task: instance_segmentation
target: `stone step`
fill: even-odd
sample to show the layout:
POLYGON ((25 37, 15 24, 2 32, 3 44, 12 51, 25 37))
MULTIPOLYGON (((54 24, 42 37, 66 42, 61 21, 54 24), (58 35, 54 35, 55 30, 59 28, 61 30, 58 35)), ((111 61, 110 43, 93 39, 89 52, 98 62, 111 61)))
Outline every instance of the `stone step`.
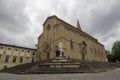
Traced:
POLYGON ((30 71, 32 70, 24 72, 27 73, 66 73, 64 72, 68 73, 73 72, 77 72, 79 70, 75 68, 39 68, 41 69, 37 69, 30 71))
POLYGON ((50 60, 41 61, 36 63, 32 63, 26 64, 18 65, 14 67, 3 70, 1 71, 5 72, 18 73, 22 74, 20 73, 24 74, 22 73, 26 74, 24 73, 28 74, 26 73, 33 74, 39 74, 37 73, 42 74, 46 74, 50 73, 50 74, 54 73, 52 74, 57 73, 74 73, 89 72, 100 72, 109 70, 120 67, 120 64, 114 63, 97 62, 88 62, 77 60, 70 60, 72 59, 68 60, 67 62, 53 62, 50 60), (42 66, 44 67, 39 67, 42 66))
POLYGON ((52 63, 41 63, 37 66, 41 67, 39 68, 44 67, 52 67, 50 68, 57 67, 72 67, 75 68, 73 67, 78 68, 79 67, 81 63, 63 63, 57 62, 59 63, 54 63, 50 62, 52 63))

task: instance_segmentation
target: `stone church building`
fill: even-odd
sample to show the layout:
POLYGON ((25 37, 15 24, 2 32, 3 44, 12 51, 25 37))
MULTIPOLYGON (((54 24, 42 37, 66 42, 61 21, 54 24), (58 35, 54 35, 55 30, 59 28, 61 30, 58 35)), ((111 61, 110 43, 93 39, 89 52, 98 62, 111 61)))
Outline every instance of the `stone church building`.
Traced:
POLYGON ((81 30, 81 27, 78 20, 77 23, 77 28, 66 22, 54 15, 49 17, 48 17, 44 23, 43 24, 43 33, 38 37, 37 52, 37 61, 42 60, 46 60, 52 58, 53 58, 62 54, 62 56, 67 57, 73 59, 78 59, 92 61, 103 61, 103 62, 107 60, 106 54, 105 51, 104 45, 99 42, 97 42, 99 41, 88 34, 81 30), (58 50, 62 53, 60 54, 57 53, 58 50))

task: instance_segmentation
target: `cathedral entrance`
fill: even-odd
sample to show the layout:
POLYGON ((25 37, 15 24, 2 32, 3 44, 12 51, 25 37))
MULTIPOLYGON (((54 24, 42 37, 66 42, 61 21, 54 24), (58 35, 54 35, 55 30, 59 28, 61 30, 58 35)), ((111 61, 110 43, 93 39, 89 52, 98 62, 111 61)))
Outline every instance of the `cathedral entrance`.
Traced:
POLYGON ((63 56, 64 56, 64 53, 62 47, 63 49, 63 47, 61 42, 59 42, 56 46, 56 57, 63 56))
POLYGON ((56 50, 56 56, 57 58, 60 54, 60 51, 58 50, 56 50))

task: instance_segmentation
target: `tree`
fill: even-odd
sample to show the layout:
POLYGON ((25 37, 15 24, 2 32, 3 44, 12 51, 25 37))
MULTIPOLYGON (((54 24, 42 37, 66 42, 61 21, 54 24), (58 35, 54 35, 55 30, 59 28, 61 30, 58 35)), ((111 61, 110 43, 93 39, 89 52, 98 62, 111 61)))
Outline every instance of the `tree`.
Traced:
POLYGON ((115 62, 115 59, 113 54, 108 50, 106 50, 107 56, 109 62, 115 62))
POLYGON ((116 61, 120 61, 120 41, 116 41, 113 43, 112 52, 112 53, 116 61))

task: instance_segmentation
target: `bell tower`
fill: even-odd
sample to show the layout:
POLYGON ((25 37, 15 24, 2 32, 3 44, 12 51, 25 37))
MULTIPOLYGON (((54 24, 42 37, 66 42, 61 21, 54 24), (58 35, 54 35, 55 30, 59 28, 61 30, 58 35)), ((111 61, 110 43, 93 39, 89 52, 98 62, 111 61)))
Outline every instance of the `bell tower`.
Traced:
POLYGON ((77 20, 77 29, 81 30, 81 26, 80 25, 79 20, 77 20))

